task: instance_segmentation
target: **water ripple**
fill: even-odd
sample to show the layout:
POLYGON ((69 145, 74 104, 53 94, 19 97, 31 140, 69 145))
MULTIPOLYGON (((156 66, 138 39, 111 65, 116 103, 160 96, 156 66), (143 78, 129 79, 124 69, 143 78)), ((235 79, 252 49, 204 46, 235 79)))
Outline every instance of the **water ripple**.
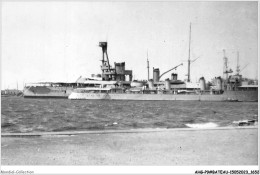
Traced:
POLYGON ((187 101, 113 101, 91 100, 84 100, 74 101, 63 99, 26 99, 19 97, 15 97, 5 98, 1 98, 1 122, 2 120, 1 128, 3 133, 12 132, 45 132, 66 131, 71 130, 75 131, 86 130, 98 130, 121 129, 146 128, 178 128, 189 127, 185 124, 192 124, 189 126, 195 126, 202 125, 209 123, 213 123, 217 126, 231 126, 232 121, 258 119, 258 103, 242 102, 238 103, 230 102, 209 102, 187 101))

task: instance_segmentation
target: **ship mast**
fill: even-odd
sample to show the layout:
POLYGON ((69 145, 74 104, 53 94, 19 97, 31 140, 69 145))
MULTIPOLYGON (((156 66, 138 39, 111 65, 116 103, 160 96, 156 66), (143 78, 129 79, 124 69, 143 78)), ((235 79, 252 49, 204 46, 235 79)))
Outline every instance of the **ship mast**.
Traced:
POLYGON ((229 69, 228 71, 228 59, 225 54, 225 48, 223 51, 224 56, 223 61, 224 59, 224 68, 222 69, 224 69, 223 73, 223 77, 224 79, 224 74, 226 74, 226 75, 225 79, 228 80, 228 74, 233 72, 232 69, 229 69))
POLYGON ((102 61, 101 59, 102 63, 101 67, 102 73, 102 80, 111 80, 112 76, 113 72, 112 74, 111 67, 109 61, 107 50, 107 42, 100 42, 99 45, 102 49, 102 61), (106 61, 105 59, 106 56, 106 61))
POLYGON ((191 38, 191 22, 190 24, 190 28, 189 41, 189 49, 188 62, 188 78, 187 82, 190 82, 190 52, 191 38))
POLYGON ((148 54, 148 50, 147 53, 147 63, 148 75, 148 82, 150 78, 149 77, 149 65, 148 54))
POLYGON ((224 76, 227 69, 227 59, 225 55, 225 49, 223 49, 223 57, 224 55, 223 60, 224 64, 223 69, 223 79, 225 79, 224 76))
POLYGON ((239 52, 237 52, 237 65, 236 72, 237 70, 237 74, 238 76, 240 72, 239 59, 239 52))

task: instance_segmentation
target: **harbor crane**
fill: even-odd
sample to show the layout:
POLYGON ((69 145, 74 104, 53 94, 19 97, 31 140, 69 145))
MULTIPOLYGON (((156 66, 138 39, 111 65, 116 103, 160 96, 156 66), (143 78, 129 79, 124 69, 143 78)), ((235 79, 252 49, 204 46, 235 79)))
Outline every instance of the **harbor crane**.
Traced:
POLYGON ((161 75, 160 74, 159 79, 164 75, 169 72, 173 70, 182 65, 184 64, 182 63, 178 65, 165 72, 161 75))

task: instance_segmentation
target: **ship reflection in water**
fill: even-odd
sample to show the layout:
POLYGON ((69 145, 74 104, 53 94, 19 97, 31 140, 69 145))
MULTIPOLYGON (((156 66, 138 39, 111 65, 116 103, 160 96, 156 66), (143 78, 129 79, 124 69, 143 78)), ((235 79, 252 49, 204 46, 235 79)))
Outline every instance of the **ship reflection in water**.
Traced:
POLYGON ((190 126, 213 126, 217 127, 226 126, 237 126, 234 121, 251 120, 257 121, 258 107, 258 103, 252 102, 241 102, 237 103, 231 102, 215 102, 193 101, 129 101, 85 100, 75 101, 64 99, 31 99, 16 97, 2 97, 1 127, 3 133, 26 132, 48 132, 63 131, 102 130, 117 130, 143 128, 184 128, 190 126))

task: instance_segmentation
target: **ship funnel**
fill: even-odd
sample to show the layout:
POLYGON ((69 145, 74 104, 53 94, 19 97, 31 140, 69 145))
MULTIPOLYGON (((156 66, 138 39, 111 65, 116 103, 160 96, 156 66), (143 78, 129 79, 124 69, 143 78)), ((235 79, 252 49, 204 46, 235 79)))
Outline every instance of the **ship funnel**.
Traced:
POLYGON ((165 89, 167 90, 171 90, 170 80, 168 79, 166 80, 165 81, 165 89))
POLYGON ((206 87, 206 85, 204 77, 201 77, 199 80, 200 89, 201 91, 205 91, 206 87))
POLYGON ((154 88, 154 84, 152 80, 149 80, 148 82, 148 86, 151 90, 152 89, 154 88))
POLYGON ((218 91, 222 90, 222 81, 221 77, 217 77, 216 80, 216 90, 220 90, 218 91))
POLYGON ((178 74, 172 73, 171 76, 171 80, 177 80, 178 74))
POLYGON ((153 81, 155 82, 159 82, 160 72, 159 68, 155 68, 157 69, 153 69, 153 81))

